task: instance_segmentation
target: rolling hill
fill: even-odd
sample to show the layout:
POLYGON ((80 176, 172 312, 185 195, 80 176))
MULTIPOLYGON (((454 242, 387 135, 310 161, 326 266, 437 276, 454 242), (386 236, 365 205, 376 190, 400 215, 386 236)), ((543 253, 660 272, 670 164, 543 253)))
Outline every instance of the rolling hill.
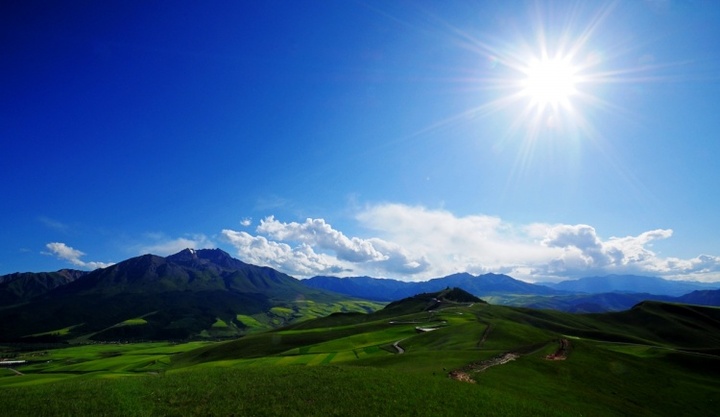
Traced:
MULTIPOLYGON (((447 415, 465 415, 472 412, 467 403, 481 393, 487 393, 482 409, 493 409, 492 415, 702 415, 714 409, 720 378, 720 309, 658 302, 644 302, 625 312, 583 315, 446 300, 436 304, 442 297, 440 293, 418 295, 394 302, 373 314, 340 314, 295 324, 284 328, 182 353, 173 358, 171 365, 177 369, 211 370, 215 365, 236 367, 240 370, 264 369, 272 373, 288 367, 293 369, 294 378, 304 380, 306 374, 318 379, 315 389, 333 379, 326 371, 346 377, 356 369, 378 384, 408 384, 401 394, 387 386, 392 395, 407 396, 435 411, 447 415), (439 389, 435 381, 448 378, 458 386, 439 389), (387 380, 368 372, 380 369, 387 373, 387 380), (475 384, 473 391, 462 391, 464 383, 475 384), (443 404, 436 410, 432 401, 423 401, 425 396, 443 404), (392 377, 416 383, 389 382, 392 377), (462 392, 462 398, 456 398, 454 393, 462 392)), ((360 395, 362 389, 337 381, 335 406, 352 415, 368 415, 350 409, 352 395, 360 395)), ((397 404, 398 400, 374 393, 388 404, 397 404)), ((287 387, 290 398, 295 390, 287 387)))
POLYGON ((330 415, 363 416, 380 415, 609 416, 714 415, 720 387, 720 309, 662 302, 643 302, 622 313, 578 314, 487 304, 461 289, 447 288, 437 292, 412 295, 373 313, 341 312, 222 342, 118 344, 92 344, 47 351, 21 353, 17 358, 29 361, 16 371, 0 373, 0 398, 12 416, 73 414, 77 415, 330 415))

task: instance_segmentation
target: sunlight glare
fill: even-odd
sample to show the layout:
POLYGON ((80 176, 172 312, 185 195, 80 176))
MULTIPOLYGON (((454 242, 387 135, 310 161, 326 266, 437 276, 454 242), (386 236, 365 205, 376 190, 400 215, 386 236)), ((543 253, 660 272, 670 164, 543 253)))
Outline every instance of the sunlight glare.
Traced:
POLYGON ((567 105, 570 97, 576 93, 577 71, 567 58, 556 58, 554 59, 533 59, 524 71, 525 77, 522 81, 523 95, 527 95, 533 104, 542 108, 548 105, 555 107, 559 104, 567 105))

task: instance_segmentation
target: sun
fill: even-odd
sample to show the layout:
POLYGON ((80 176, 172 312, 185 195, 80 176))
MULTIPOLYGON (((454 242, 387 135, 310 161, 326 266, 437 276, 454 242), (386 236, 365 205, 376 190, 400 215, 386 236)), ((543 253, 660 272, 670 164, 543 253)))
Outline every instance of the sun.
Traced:
POLYGON ((524 75, 520 82, 523 96, 528 97, 532 105, 542 109, 549 106, 555 108, 560 105, 564 107, 569 106, 571 97, 577 93, 578 69, 571 63, 569 58, 553 58, 531 59, 522 71, 524 75))
MULTIPOLYGON (((622 103, 613 102, 618 85, 658 81, 658 77, 647 73, 665 67, 656 65, 625 66, 628 58, 621 47, 617 52, 614 37, 605 39, 603 25, 608 22, 618 2, 609 2, 598 9, 584 9, 579 2, 576 8, 546 10, 536 3, 536 8, 528 10, 528 24, 506 32, 504 23, 498 27, 500 35, 484 29, 470 29, 450 26, 448 34, 456 43, 480 59, 470 61, 470 67, 460 67, 457 82, 468 86, 478 104, 429 125, 415 134, 424 133, 454 123, 464 123, 470 120, 492 118, 492 122, 507 129, 499 134, 497 149, 509 147, 512 142, 521 143, 523 162, 544 143, 565 146, 586 142, 601 143, 603 127, 596 124, 597 120, 614 112, 625 113, 622 103)), ((629 62, 636 62, 632 55, 629 62)))

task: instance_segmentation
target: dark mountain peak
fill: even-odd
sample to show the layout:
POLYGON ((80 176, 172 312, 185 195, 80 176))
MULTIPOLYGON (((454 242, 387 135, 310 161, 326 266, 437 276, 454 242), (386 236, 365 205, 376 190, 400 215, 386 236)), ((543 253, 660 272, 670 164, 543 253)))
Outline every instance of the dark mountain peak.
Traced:
POLYGON ((501 279, 505 280, 510 279, 516 280, 515 279, 507 275, 503 274, 499 274, 491 272, 485 274, 477 276, 488 279, 494 278, 501 279))
POLYGON ((191 248, 187 248, 175 254, 166 257, 165 259, 171 262, 184 262, 196 260, 198 259, 197 251, 191 248))
POLYGON ((226 252, 220 249, 200 249, 198 250, 189 248, 164 258, 169 262, 187 266, 201 267, 213 265, 225 269, 240 269, 248 265, 233 258, 226 252))
POLYGON ((202 249, 195 251, 198 258, 207 260, 214 263, 222 266, 231 267, 235 268, 241 266, 248 265, 234 258, 226 252, 220 249, 202 249))
POLYGON ((157 294, 181 291, 212 291, 261 294, 277 296, 308 292, 307 288, 303 286, 293 278, 269 268, 245 264, 219 249, 185 249, 177 253, 166 257, 149 254, 131 258, 104 269, 94 271, 63 290, 67 294, 88 294, 95 293, 108 295, 127 293, 157 294))
POLYGON ((452 274, 451 274, 443 278, 448 279, 471 279, 476 278, 475 276, 467 272, 460 272, 452 274))
POLYGON ((488 282, 495 283, 511 283, 509 282, 518 283, 525 283, 515 279, 507 275, 503 274, 490 273, 486 273, 477 277, 488 282))
POLYGON ((481 295, 493 293, 504 292, 519 294, 550 294, 556 292, 548 288, 524 282, 503 274, 488 273, 481 275, 475 276, 468 273, 457 273, 446 277, 433 279, 427 282, 429 285, 437 287, 439 285, 463 288, 473 294, 477 295, 481 295))

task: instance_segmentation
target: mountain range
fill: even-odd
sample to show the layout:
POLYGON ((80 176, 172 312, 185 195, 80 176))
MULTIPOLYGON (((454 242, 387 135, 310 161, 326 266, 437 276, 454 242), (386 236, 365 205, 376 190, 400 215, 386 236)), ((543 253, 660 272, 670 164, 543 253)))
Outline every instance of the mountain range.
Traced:
POLYGON ((305 285, 315 288, 328 290, 365 299, 380 301, 393 301, 420 293, 436 292, 448 287, 458 287, 475 295, 512 294, 551 295, 565 294, 566 292, 549 288, 544 286, 527 283, 502 274, 496 274, 492 273, 476 276, 466 273, 458 273, 444 277, 418 282, 409 282, 390 279, 381 279, 366 277, 354 277, 342 278, 327 276, 317 276, 302 281, 305 285))
POLYGON ((0 282, 0 291, 10 303, 0 306, 0 321, 3 325, 0 341, 47 341, 81 339, 101 340, 136 339, 185 339, 198 336, 235 336, 257 328, 267 328, 286 324, 298 319, 328 314, 333 311, 371 311, 380 306, 358 301, 348 301, 349 297, 305 286, 299 280, 270 268, 246 264, 217 249, 195 250, 187 249, 167 257, 145 255, 129 259, 111 266, 86 273, 65 272, 4 276, 0 282))
POLYGON ((651 277, 623 276, 592 277, 550 285, 530 284, 502 274, 473 275, 468 273, 459 273, 422 282, 412 282, 366 277, 341 278, 322 276, 299 280, 270 268, 247 264, 218 249, 187 249, 170 256, 142 255, 93 272, 66 270, 38 273, 17 273, 0 276, 0 320, 3 324, 0 341, 133 340, 141 340, 233 337, 335 312, 367 312, 377 310, 384 303, 411 297, 420 293, 432 293, 449 288, 459 288, 490 303, 573 312, 596 312, 625 310, 644 300, 665 301, 720 306, 720 291, 709 284, 665 280, 651 277))
POLYGON ((407 282, 390 279, 379 279, 367 277, 355 277, 343 278, 324 276, 313 277, 304 281, 305 285, 356 297, 379 301, 391 301, 424 292, 433 292, 449 287, 459 287, 491 303, 535 308, 550 309, 571 312, 597 312, 625 310, 644 300, 649 300, 720 306, 720 291, 717 283, 713 284, 685 281, 670 281, 655 277, 610 275, 605 277, 591 277, 554 284, 533 284, 520 281, 506 275, 492 273, 475 276, 468 273, 461 273, 421 282, 407 282))
POLYGON ((615 292, 642 293, 649 293, 658 295, 679 296, 684 295, 693 291, 715 289, 719 287, 718 283, 704 283, 692 281, 687 281, 667 280, 657 277, 630 275, 608 275, 606 276, 597 276, 587 277, 575 280, 568 280, 555 283, 544 283, 543 285, 559 290, 568 291, 578 293, 589 293, 593 294, 615 292))
POLYGON ((88 273, 84 271, 64 269, 54 272, 26 273, 16 273, 0 276, 0 306, 8 306, 46 293, 53 289, 68 284, 88 273))

